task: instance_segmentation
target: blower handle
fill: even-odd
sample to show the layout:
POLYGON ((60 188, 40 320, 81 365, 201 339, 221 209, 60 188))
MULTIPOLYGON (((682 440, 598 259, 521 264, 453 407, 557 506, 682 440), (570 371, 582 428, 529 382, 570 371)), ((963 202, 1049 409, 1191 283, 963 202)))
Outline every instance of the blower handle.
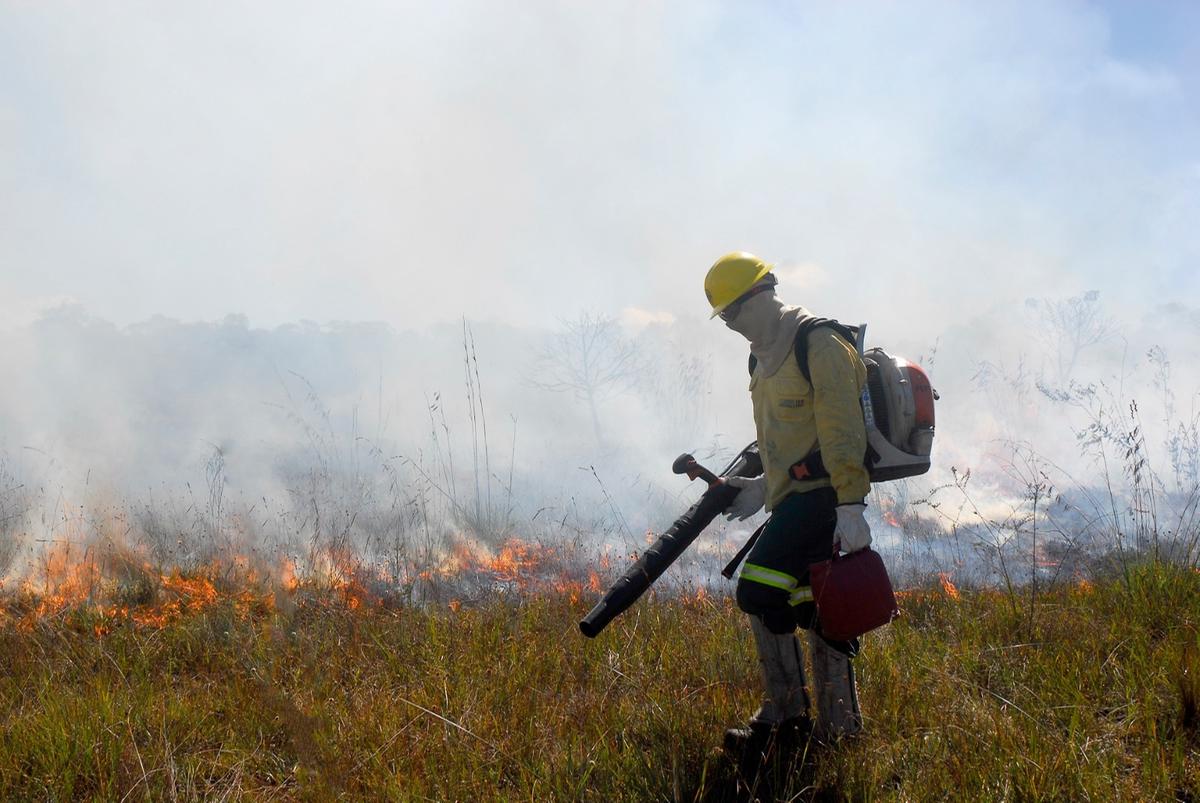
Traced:
POLYGON ((683 453, 672 463, 672 472, 678 475, 686 474, 690 480, 703 479, 711 488, 721 483, 720 478, 708 469, 698 463, 690 453, 683 453))

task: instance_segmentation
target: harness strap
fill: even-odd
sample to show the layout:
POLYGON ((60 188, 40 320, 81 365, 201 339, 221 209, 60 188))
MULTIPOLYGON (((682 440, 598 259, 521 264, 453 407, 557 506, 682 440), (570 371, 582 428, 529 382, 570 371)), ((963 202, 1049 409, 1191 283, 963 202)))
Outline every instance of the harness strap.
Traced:
MULTIPOLYGON (((788 471, 792 479, 800 481, 828 478, 830 475, 823 462, 822 454, 818 448, 801 460, 791 465, 788 471)), ((864 456, 863 465, 869 471, 880 459, 879 453, 868 443, 864 456)))

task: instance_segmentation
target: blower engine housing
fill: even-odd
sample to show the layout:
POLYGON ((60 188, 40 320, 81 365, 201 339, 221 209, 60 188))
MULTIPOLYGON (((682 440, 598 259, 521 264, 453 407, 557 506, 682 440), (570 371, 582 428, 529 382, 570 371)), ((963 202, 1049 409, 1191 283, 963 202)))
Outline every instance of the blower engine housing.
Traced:
POLYGON ((862 401, 868 440, 872 453, 868 468, 871 481, 878 482, 893 480, 925 473, 930 467, 935 421, 935 402, 938 396, 924 371, 914 363, 889 354, 881 348, 873 348, 862 353, 868 373, 868 378, 862 401))

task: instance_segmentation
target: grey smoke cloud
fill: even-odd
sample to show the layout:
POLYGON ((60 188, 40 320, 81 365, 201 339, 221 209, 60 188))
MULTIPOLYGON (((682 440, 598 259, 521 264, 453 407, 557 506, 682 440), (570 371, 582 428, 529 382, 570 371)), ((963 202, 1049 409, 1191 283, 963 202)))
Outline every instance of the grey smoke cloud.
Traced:
POLYGON ((43 4, 6 6, 0 169, 5 185, 1 246, 6 316, 29 315, 44 302, 68 297, 121 324, 158 314, 211 321, 237 311, 266 326, 297 320, 380 320, 403 326, 471 318, 547 324, 563 309, 637 307, 683 315, 702 306, 698 280, 715 255, 742 246, 791 263, 816 263, 837 279, 805 302, 876 320, 892 319, 897 293, 920 319, 977 313, 995 301, 1096 287, 1133 302, 1193 293, 1200 191, 1195 49, 1137 47, 1140 33, 1170 44, 1162 28, 1196 21, 1188 5, 1160 5, 1133 15, 1120 6, 1030 3, 988 7, 949 4, 758 6, 719 3, 523 4, 517 9, 469 2, 448 4, 360 4, 336 11, 319 4, 43 4))
POLYGON ((311 382, 342 438, 365 433, 388 449, 383 458, 429 454, 433 394, 466 445, 460 318, 474 323, 496 445, 515 435, 519 482, 554 504, 605 503, 586 467, 596 463, 644 526, 681 491, 660 476, 675 453, 712 444, 735 448, 751 438, 742 342, 708 317, 700 287, 705 269, 721 252, 746 247, 779 264, 781 296, 821 314, 870 323, 872 341, 913 357, 939 350, 931 372, 946 398, 938 431, 941 462, 971 465, 995 456, 995 438, 1017 431, 1066 456, 1076 451, 1072 429, 1044 412, 1013 426, 1016 402, 972 381, 984 361, 1038 373, 1047 358, 1025 299, 1074 297, 1094 288, 1124 333, 1088 353, 1079 381, 1143 373, 1130 389, 1150 388, 1145 349, 1162 343, 1174 360, 1180 411, 1193 398, 1200 204, 1200 56, 1184 32, 1200 23, 1192 4, 868 4, 752 5, 715 2, 356 4, 349 8, 267 1, 249 7, 192 3, 10 4, 0 7, 0 363, 13 382, 0 404, 0 445, 34 476, 39 454, 55 461, 73 487, 104 482, 128 491, 197 480, 214 446, 227 454, 229 476, 248 494, 287 494, 288 469, 306 461, 304 380, 311 382), (530 388, 531 360, 548 331, 585 310, 620 316, 658 372, 658 395, 630 393, 606 403, 604 423, 622 435, 622 455, 601 454, 577 402, 530 388), (690 358, 709 368, 694 417, 667 402, 675 366, 690 358))

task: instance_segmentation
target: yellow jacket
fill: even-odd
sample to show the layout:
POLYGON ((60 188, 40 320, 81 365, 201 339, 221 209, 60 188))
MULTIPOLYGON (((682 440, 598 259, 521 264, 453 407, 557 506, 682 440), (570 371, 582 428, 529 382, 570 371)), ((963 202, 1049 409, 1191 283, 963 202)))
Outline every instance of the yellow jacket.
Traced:
POLYGON ((790 353, 775 374, 766 377, 758 367, 751 376, 750 389, 759 447, 767 482, 766 509, 771 510, 790 494, 833 485, 840 504, 864 500, 870 488, 869 476, 863 464, 867 442, 860 401, 861 393, 866 381, 866 368, 855 350, 828 327, 817 327, 808 334, 808 362, 811 384, 800 371, 794 353, 790 353), (809 454, 819 446, 829 478, 797 481, 788 474, 789 467, 809 454))

